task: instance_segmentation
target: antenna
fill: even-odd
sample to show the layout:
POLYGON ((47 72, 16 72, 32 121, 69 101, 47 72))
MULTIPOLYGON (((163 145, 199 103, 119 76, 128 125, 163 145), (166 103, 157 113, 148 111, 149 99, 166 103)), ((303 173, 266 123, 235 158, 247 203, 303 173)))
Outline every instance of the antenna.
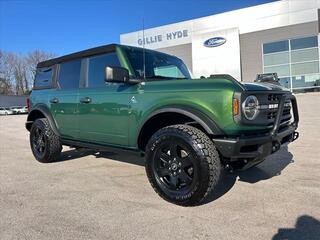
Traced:
POLYGON ((142 19, 142 23, 143 39, 143 77, 145 81, 146 77, 146 73, 145 58, 145 40, 144 27, 145 29, 144 24, 144 16, 142 19))

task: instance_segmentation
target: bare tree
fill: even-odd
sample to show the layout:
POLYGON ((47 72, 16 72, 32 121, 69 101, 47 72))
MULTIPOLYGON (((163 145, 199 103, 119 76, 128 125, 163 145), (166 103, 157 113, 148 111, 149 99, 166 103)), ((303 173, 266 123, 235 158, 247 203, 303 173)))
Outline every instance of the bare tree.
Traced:
POLYGON ((52 58, 55 57, 55 54, 47 52, 40 50, 35 50, 33 51, 28 53, 26 57, 27 64, 28 66, 28 70, 30 71, 31 77, 31 83, 33 86, 36 73, 36 68, 38 63, 52 58))
POLYGON ((12 94, 13 94, 14 77, 13 76, 14 71, 13 62, 14 56, 12 53, 8 53, 0 50, 0 75, 1 83, 0 90, 1 94, 7 94, 5 95, 12 94))
POLYGON ((9 95, 13 94, 12 88, 13 87, 9 85, 8 81, 6 81, 6 79, 0 77, 0 94, 3 95, 9 95))
POLYGON ((54 54, 45 52, 40 50, 36 50, 29 53, 26 56, 9 52, 1 51, 0 49, 0 94, 16 94, 18 95, 27 94, 33 86, 36 73, 36 68, 38 63, 49 59, 55 56, 54 54))
POLYGON ((20 55, 14 55, 13 61, 12 64, 14 68, 14 77, 15 81, 16 93, 17 95, 21 95, 25 94, 29 90, 29 86, 27 78, 27 68, 26 61, 24 57, 20 55))
POLYGON ((26 62, 23 57, 23 56, 12 53, 3 52, 3 60, 4 64, 3 65, 4 79, 8 82, 9 82, 14 91, 16 95, 21 95, 25 93, 28 87, 28 85, 25 80, 26 78, 26 62))

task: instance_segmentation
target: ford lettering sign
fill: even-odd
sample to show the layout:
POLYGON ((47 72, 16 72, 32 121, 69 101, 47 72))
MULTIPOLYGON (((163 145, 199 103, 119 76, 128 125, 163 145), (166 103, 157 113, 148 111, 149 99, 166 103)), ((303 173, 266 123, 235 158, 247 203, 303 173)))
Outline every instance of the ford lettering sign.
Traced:
POLYGON ((204 44, 205 47, 217 47, 223 45, 226 41, 226 39, 222 37, 213 37, 215 38, 211 38, 205 41, 204 44))

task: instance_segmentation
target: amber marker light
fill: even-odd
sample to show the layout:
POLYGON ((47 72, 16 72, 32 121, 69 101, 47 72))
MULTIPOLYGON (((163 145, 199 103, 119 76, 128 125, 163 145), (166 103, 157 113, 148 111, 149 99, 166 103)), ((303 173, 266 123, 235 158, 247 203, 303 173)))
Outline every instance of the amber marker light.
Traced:
POLYGON ((235 98, 233 100, 233 116, 235 116, 239 114, 239 100, 235 98))

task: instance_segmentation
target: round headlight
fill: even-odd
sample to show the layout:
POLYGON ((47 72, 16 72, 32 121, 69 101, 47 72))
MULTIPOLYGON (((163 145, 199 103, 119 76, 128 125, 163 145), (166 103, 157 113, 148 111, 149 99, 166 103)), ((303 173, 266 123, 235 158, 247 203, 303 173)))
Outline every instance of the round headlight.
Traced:
POLYGON ((259 104, 258 100, 255 96, 251 95, 245 99, 245 100, 242 105, 243 112, 245 116, 248 120, 252 120, 257 116, 258 112, 258 104, 259 104))

